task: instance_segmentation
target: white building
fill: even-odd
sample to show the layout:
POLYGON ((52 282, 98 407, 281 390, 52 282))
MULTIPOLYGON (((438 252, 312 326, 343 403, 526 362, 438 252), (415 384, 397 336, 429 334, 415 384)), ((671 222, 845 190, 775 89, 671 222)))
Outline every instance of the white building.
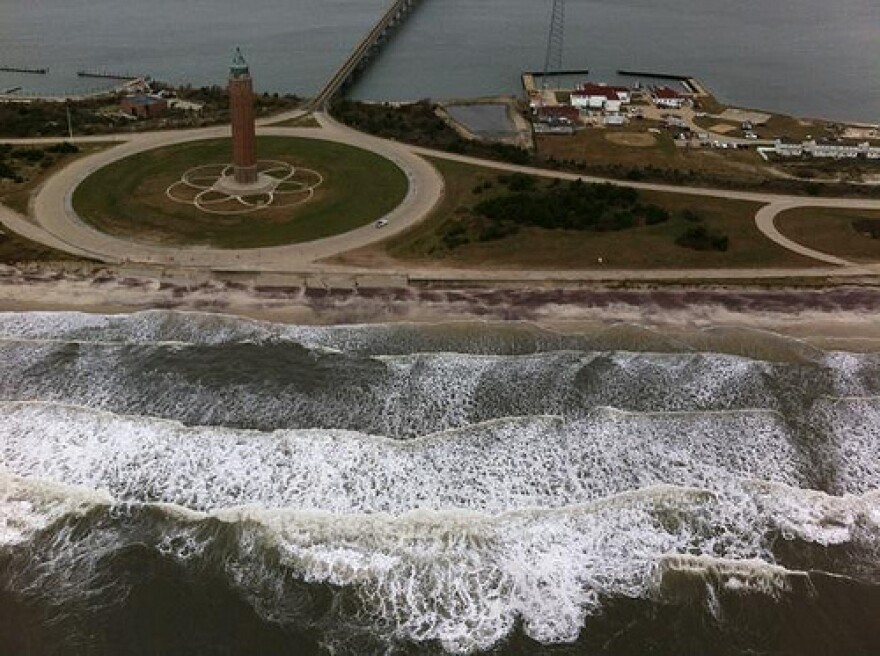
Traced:
POLYGON ((815 140, 805 141, 801 143, 794 143, 777 140, 774 146, 773 152, 780 157, 799 157, 808 156, 818 158, 845 159, 865 158, 870 159, 880 159, 880 146, 872 146, 868 141, 858 144, 835 142, 819 142, 815 140))
POLYGON ((622 106, 631 102, 630 91, 623 87, 618 87, 602 84, 586 83, 571 93, 571 105, 582 110, 601 110, 609 112, 619 112, 622 106))
POLYGON ((657 107, 672 109, 680 109, 685 105, 688 100, 686 96, 668 87, 662 87, 653 89, 652 96, 652 100, 657 107))

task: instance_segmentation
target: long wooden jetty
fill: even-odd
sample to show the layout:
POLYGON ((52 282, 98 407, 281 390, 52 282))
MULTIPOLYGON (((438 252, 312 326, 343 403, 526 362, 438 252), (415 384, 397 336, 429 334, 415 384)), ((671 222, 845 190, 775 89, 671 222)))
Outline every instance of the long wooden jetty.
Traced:
POLYGON ((125 81, 129 80, 133 80, 146 77, 142 75, 121 73, 98 71, 91 71, 81 70, 77 72, 77 76, 87 78, 95 78, 117 80, 125 81))
POLYGON ((678 74, 662 73, 640 71, 624 70, 619 70, 618 75, 630 77, 638 77, 650 79, 666 79, 684 82, 692 78, 691 76, 678 74))
POLYGON ((34 68, 22 67, 4 66, 0 66, 0 72, 9 72, 16 73, 35 74, 44 75, 48 73, 48 68, 34 68))
POLYGON ((564 69, 566 70, 547 71, 549 72, 537 71, 526 71, 525 74, 530 75, 536 78, 568 76, 581 75, 585 76, 590 74, 589 69, 564 69))
POLYGON ((350 84, 357 75, 365 69, 368 62, 378 54, 391 32, 407 19, 420 0, 394 0, 393 4, 362 40, 357 45, 353 51, 311 103, 311 108, 315 110, 324 109, 343 88, 350 84))

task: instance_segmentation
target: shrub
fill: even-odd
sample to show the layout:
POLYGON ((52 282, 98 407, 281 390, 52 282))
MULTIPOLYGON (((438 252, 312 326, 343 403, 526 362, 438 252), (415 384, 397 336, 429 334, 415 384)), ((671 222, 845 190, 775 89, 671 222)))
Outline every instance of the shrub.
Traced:
POLYGON ((13 150, 10 155, 14 158, 34 163, 42 160, 47 154, 41 149, 27 148, 13 150))
POLYGON ((459 222, 455 222, 447 228, 442 238, 444 245, 449 249, 453 249, 469 242, 469 238, 467 234, 465 226, 459 222))
POLYGON ((72 154, 80 152, 80 148, 74 144, 67 142, 63 142, 61 143, 52 145, 46 149, 48 153, 61 154, 72 154))
POLYGON ((17 176, 16 171, 5 162, 0 162, 0 179, 7 179, 14 180, 17 176))
POLYGON ((676 239, 675 243, 682 247, 700 251, 708 251, 712 250, 722 252, 727 251, 729 246, 729 239, 727 235, 709 229, 703 225, 693 227, 689 228, 676 239))
POLYGON ((588 230, 621 230, 635 226, 645 211, 649 211, 656 221, 668 216, 663 209, 657 208, 649 210, 638 205, 639 193, 634 189, 607 184, 586 184, 579 179, 566 184, 556 184, 539 187, 533 177, 528 184, 510 176, 505 180, 509 187, 528 187, 529 191, 517 191, 485 200, 476 205, 474 212, 478 215, 494 221, 506 221, 523 226, 533 226, 549 229, 588 230))
POLYGON ((656 205, 649 205, 641 209, 647 225, 655 225, 666 222, 671 218, 668 211, 656 205))
POLYGON ((509 190, 516 192, 530 191, 536 188, 537 182, 535 178, 522 173, 514 173, 512 174, 499 176, 499 180, 506 185, 509 190))
POLYGON ((606 230, 613 231, 618 231, 628 229, 636 226, 638 222, 637 218, 631 211, 625 210, 619 210, 607 215, 603 216, 601 220, 597 223, 596 229, 602 231, 606 230))
POLYGON ((873 239, 880 239, 880 220, 876 219, 861 219, 852 222, 853 228, 860 234, 873 239))
POLYGON ((342 99, 334 102, 331 112, 338 120, 354 128, 383 137, 451 152, 504 161, 517 164, 528 164, 533 162, 533 156, 529 151, 509 144, 464 140, 435 113, 436 105, 426 100, 396 107, 385 104, 369 104, 342 99))
POLYGON ((688 222, 695 223, 701 223, 703 219, 699 212, 691 208, 687 208, 682 211, 680 215, 682 219, 688 222))

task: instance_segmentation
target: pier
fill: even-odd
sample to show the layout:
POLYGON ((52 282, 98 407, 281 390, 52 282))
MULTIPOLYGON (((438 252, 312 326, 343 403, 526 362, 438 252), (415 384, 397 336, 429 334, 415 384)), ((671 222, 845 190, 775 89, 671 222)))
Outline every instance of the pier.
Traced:
POLYGON ((142 75, 119 73, 100 71, 91 71, 81 70, 77 72, 77 76, 87 78, 95 78, 116 80, 125 81, 140 79, 146 78, 142 75))
POLYGON ((542 71, 528 71, 523 75, 529 75, 533 78, 547 78, 567 76, 585 76, 590 74, 590 69, 565 69, 563 70, 555 70, 546 73, 542 71))
POLYGON ((630 77, 637 77, 649 79, 666 80, 673 80, 679 83, 687 89, 688 93, 697 98, 712 97, 711 93, 702 82, 693 76, 668 73, 656 73, 640 71, 623 70, 619 70, 618 75, 630 77))
POLYGON ((22 73, 27 74, 33 74, 44 75, 48 73, 48 68, 36 68, 20 67, 4 66, 0 66, 0 72, 22 73))
POLYGON ((641 71, 627 70, 620 70, 616 72, 621 76, 636 77, 651 79, 672 80, 680 82, 685 82, 691 78, 691 76, 678 74, 641 71))
POLYGON ((316 97, 311 101, 311 109, 320 110, 325 108, 341 90, 352 82, 356 75, 363 71, 370 59, 377 55, 387 40, 388 35, 402 23, 406 20, 420 0, 394 0, 393 4, 364 38, 360 41, 351 54, 316 97))

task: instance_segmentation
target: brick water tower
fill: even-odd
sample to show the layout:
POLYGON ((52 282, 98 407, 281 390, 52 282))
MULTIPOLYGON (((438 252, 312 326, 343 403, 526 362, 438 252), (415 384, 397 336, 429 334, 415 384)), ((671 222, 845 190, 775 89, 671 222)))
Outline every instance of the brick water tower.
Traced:
POLYGON ((234 180, 237 185, 243 186, 256 184, 258 180, 255 140, 255 126, 253 104, 253 86, 248 66, 239 48, 236 48, 229 75, 229 90, 233 151, 233 160, 234 180))

